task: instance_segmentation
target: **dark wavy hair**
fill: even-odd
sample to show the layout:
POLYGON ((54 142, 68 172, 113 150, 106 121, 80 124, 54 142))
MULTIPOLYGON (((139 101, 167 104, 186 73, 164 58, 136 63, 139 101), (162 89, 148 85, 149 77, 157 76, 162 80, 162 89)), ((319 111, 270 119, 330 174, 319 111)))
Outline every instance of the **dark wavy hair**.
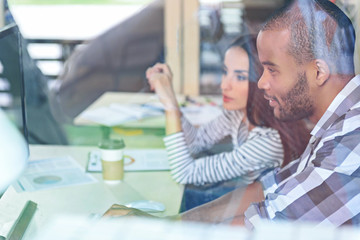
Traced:
POLYGON ((249 91, 246 109, 248 121, 253 125, 257 126, 268 127, 275 129, 279 132, 284 150, 283 166, 287 165, 290 161, 299 157, 305 149, 310 137, 310 132, 303 120, 288 122, 283 122, 275 118, 273 110, 270 106, 268 101, 264 97, 264 92, 257 87, 257 83, 263 71, 263 68, 258 58, 256 43, 256 35, 245 35, 238 38, 228 46, 227 50, 234 47, 240 47, 246 51, 249 59, 249 91))

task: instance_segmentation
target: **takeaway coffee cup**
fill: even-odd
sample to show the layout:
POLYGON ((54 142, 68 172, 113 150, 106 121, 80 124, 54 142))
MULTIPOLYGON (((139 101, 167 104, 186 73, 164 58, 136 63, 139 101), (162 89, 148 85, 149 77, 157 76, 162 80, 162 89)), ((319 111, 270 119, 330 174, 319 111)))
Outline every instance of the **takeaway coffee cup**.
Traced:
POLYGON ((121 181, 124 177, 124 152, 125 144, 123 140, 106 139, 99 143, 99 148, 101 153, 102 171, 103 178, 105 182, 110 183, 116 183, 121 181))

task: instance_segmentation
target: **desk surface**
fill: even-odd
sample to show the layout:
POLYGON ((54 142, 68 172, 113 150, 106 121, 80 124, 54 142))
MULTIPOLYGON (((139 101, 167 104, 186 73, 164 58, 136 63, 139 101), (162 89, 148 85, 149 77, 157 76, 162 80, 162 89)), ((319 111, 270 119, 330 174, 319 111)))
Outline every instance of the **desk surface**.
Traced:
MULTIPOLYGON (((113 103, 139 104, 151 102, 158 102, 155 94, 151 93, 138 93, 116 92, 106 92, 101 96, 81 113, 74 119, 74 125, 99 125, 95 123, 81 117, 81 114, 86 111, 92 110, 103 107, 108 106, 113 103)), ((121 126, 129 127, 154 128, 165 128, 165 119, 164 115, 159 117, 155 117, 127 123, 121 124, 121 126)))
MULTIPOLYGON (((82 117, 84 112, 106 107, 113 103, 140 104, 159 101, 155 93, 139 93, 117 92, 106 92, 88 107, 74 119, 73 125, 68 127, 68 131, 69 141, 74 145, 95 145, 93 142, 96 137, 100 137, 98 132, 102 133, 102 137, 107 137, 111 136, 115 138, 121 136, 125 141, 128 146, 138 148, 145 148, 149 147, 156 148, 164 148, 162 137, 163 138, 165 134, 165 115, 161 116, 142 119, 137 121, 127 122, 112 128, 100 126, 100 125, 82 117), (84 137, 93 132, 95 132, 96 136, 84 137)), ((210 99, 217 104, 220 105, 222 101, 221 96, 202 96, 190 98, 199 103, 206 103, 206 101, 210 99)), ((186 98, 182 95, 178 95, 177 98, 179 103, 183 103, 186 98)), ((100 140, 99 138, 96 143, 100 140)))
MULTIPOLYGON (((159 101, 155 93, 139 93, 117 92, 106 92, 88 107, 74 119, 74 125, 98 125, 90 121, 81 117, 81 114, 86 111, 108 106, 113 103, 139 104, 147 103, 152 102, 159 102, 159 101)), ((120 125, 125 127, 156 128, 165 128, 165 116, 161 116, 159 117, 147 118, 142 120, 125 123, 120 125)), ((193 97, 191 98, 199 102, 204 102, 204 99, 210 99, 219 105, 223 102, 221 96, 209 95, 207 96, 203 96, 193 97)), ((185 102, 186 97, 183 95, 177 95, 177 99, 179 103, 185 102)))
MULTIPOLYGON (((160 215, 172 215, 178 213, 183 191, 183 186, 175 183, 167 170, 162 172, 126 172, 124 181, 115 185, 109 185, 103 182, 101 173, 96 173, 92 175, 99 181, 94 183, 33 192, 27 192, 17 193, 12 186, 3 195, 0 200, 0 223, 4 223, 14 221, 20 213, 23 207, 28 200, 32 200, 38 204, 38 208, 32 225, 41 226, 55 215, 62 214, 74 214, 84 216, 88 216, 93 213, 98 214, 102 214, 114 203, 124 204, 132 201, 145 199, 162 202, 166 207, 166 211, 160 215)), ((82 166, 86 165, 88 152, 95 148, 89 147, 50 146, 30 145, 31 159, 38 159, 68 155, 74 157, 82 166)), ((37 232, 32 226, 30 235, 37 232)))

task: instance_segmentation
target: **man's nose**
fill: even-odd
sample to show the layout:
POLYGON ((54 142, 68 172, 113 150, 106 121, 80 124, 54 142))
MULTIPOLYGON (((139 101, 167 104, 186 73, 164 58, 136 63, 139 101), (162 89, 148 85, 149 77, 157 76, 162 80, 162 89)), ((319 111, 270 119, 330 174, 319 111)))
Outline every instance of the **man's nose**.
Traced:
POLYGON ((269 89, 270 86, 268 77, 266 73, 264 72, 266 71, 264 71, 260 78, 258 82, 258 88, 261 89, 265 90, 269 89))

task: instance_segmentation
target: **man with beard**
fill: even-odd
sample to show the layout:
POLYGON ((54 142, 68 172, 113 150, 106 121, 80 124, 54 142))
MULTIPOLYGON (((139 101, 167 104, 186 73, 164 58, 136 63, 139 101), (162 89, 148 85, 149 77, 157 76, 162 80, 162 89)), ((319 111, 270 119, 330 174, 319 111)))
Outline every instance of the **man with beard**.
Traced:
POLYGON ((288 121, 308 118, 316 125, 311 133, 312 136, 306 150, 298 160, 293 162, 281 170, 277 169, 261 178, 261 182, 266 197, 264 201, 250 205, 245 213, 246 223, 251 227, 256 226, 258 219, 310 221, 314 222, 318 225, 330 224, 336 226, 340 226, 344 224, 359 224, 360 214, 360 152, 360 77, 354 75, 354 64, 353 60, 355 40, 354 30, 350 20, 333 4, 326 0, 297 0, 286 6, 266 23, 259 35, 257 41, 260 60, 264 67, 264 72, 257 86, 265 91, 265 97, 274 109, 274 115, 281 120, 288 121))
POLYGON ((310 221, 318 225, 327 225, 340 226, 346 224, 359 225, 360 219, 360 76, 355 76, 353 55, 354 57, 355 36, 354 29, 350 20, 337 6, 327 0, 293 0, 277 12, 264 26, 258 35, 257 44, 260 60, 264 67, 264 72, 258 83, 259 88, 263 89, 265 97, 273 108, 275 116, 285 122, 307 118, 316 124, 311 133, 312 136, 306 149, 300 158, 292 162, 282 169, 277 169, 263 174, 258 183, 251 185, 244 193, 239 189, 214 201, 181 214, 181 220, 216 222, 230 222, 234 224, 245 224, 250 228, 256 227, 260 219, 299 221, 310 221))

